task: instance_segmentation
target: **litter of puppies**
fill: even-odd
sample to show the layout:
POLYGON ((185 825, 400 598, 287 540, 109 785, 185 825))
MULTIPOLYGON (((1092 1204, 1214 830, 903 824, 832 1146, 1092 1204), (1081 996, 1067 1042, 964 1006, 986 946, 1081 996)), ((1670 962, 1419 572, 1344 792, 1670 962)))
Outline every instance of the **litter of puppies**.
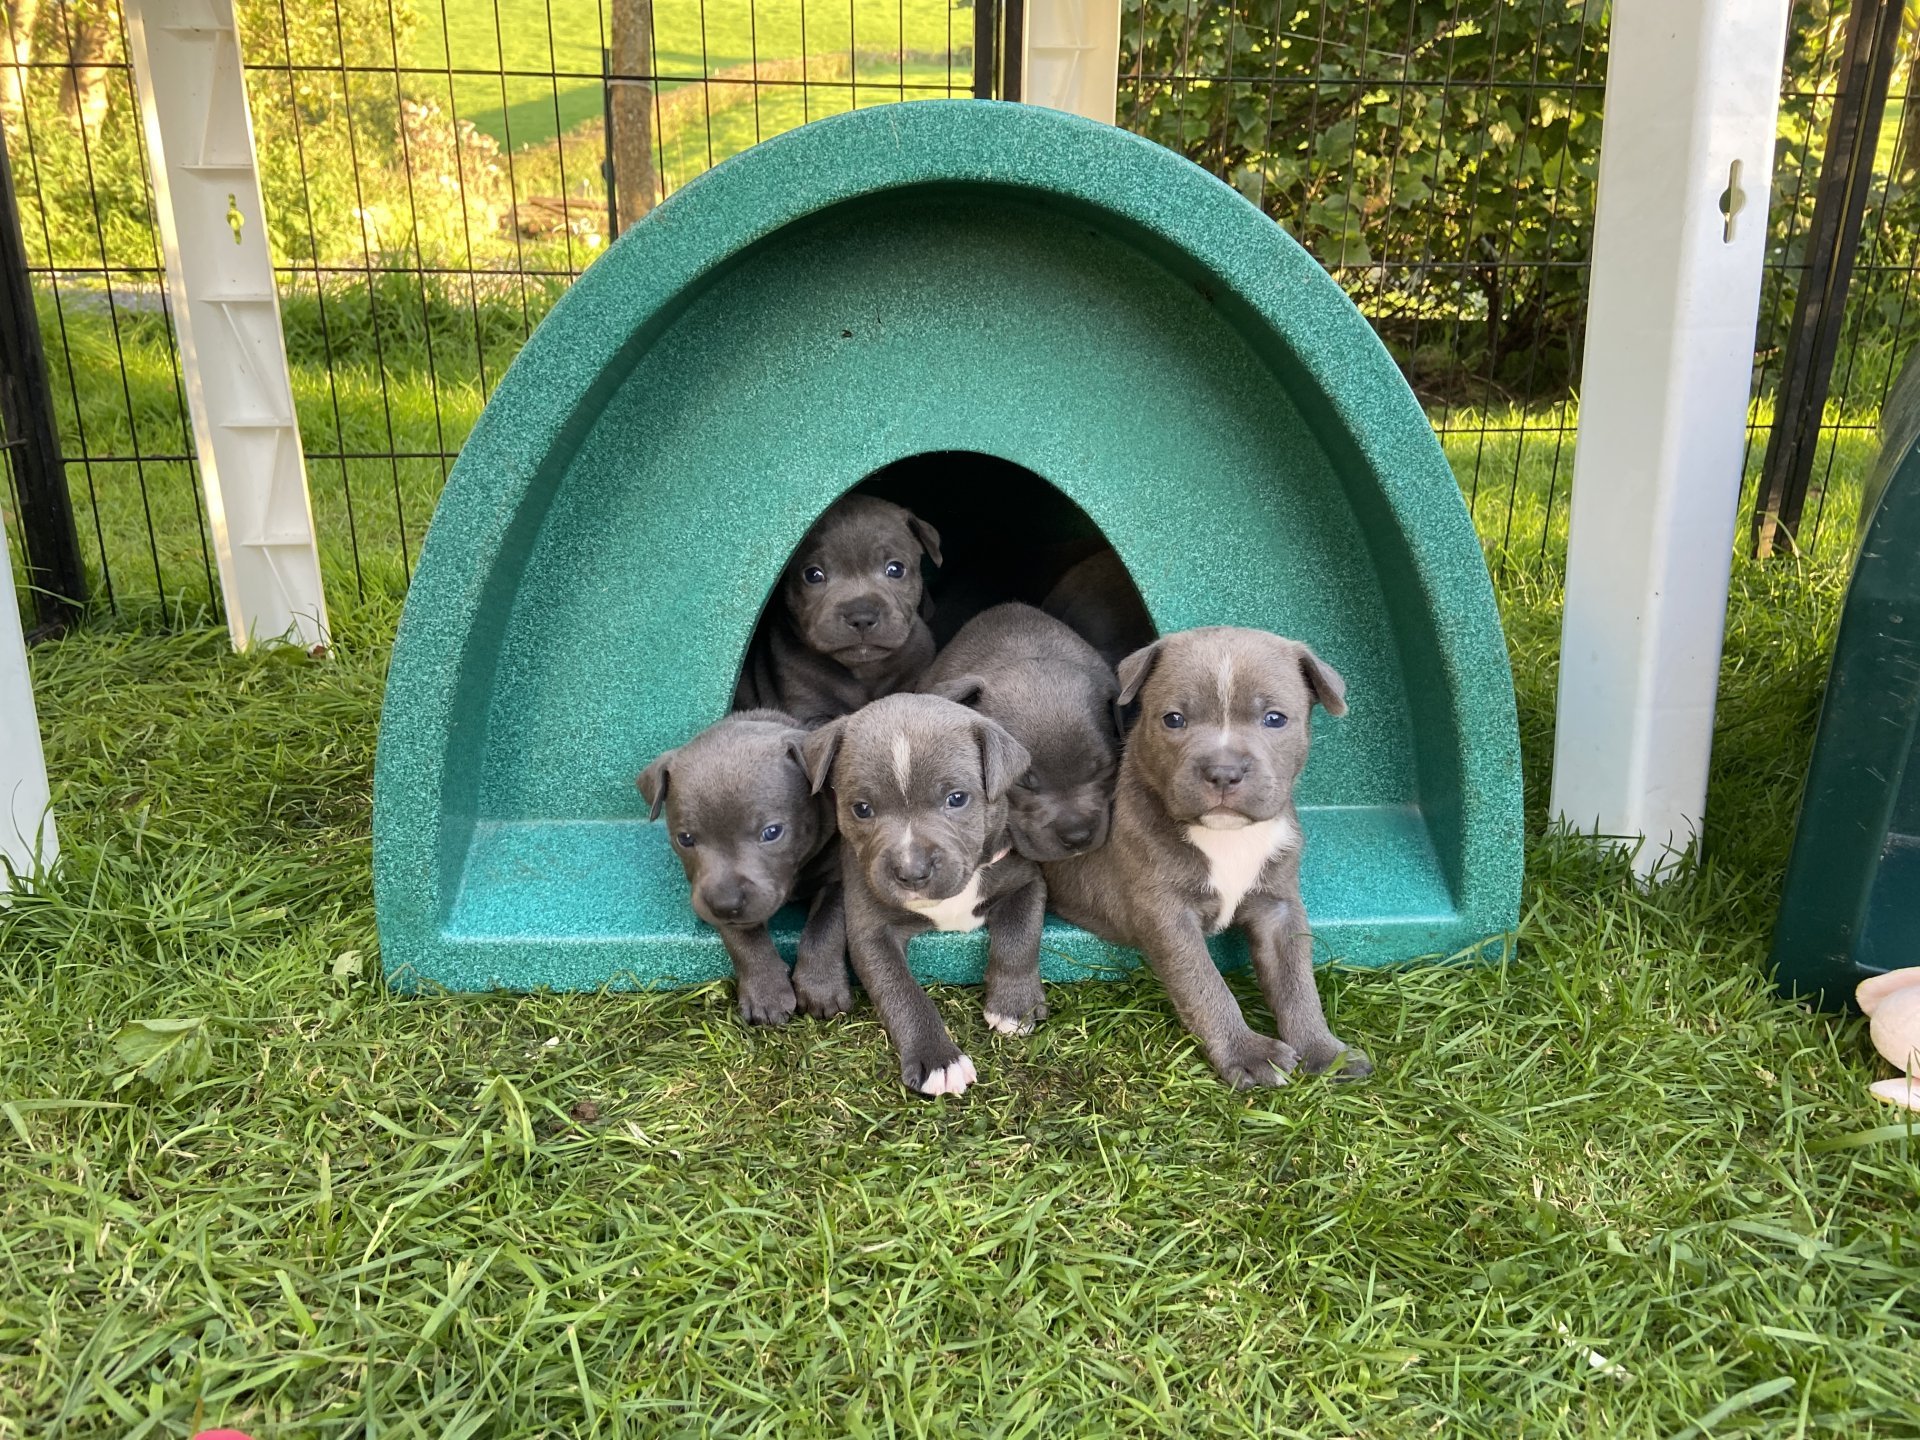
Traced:
POLYGON ((797 1012, 823 1020, 852 1008, 848 962, 883 1023, 910 1091, 959 1095, 979 1077, 906 964, 911 938, 933 930, 987 930, 984 1016, 995 1032, 1025 1036, 1047 1016, 1039 949, 1045 911, 1143 955, 1221 1080, 1237 1088, 1284 1084, 1295 1069, 1353 1080, 1371 1072, 1369 1059, 1329 1030, 1312 973, 1312 939, 1298 884, 1303 837, 1292 793, 1307 760, 1314 706, 1336 717, 1347 712, 1342 677, 1304 644, 1262 631, 1216 626, 1157 637, 1119 558, 1108 550, 1074 565, 1036 606, 997 603, 961 622, 937 652, 921 562, 942 564, 940 534, 902 505, 855 493, 831 506, 796 549, 748 651, 730 715, 648 765, 637 781, 654 819, 664 815, 699 918, 718 931, 735 966, 740 1014, 750 1024, 784 1024, 797 1012), (1239 927, 1278 1036, 1251 1028, 1206 947, 1208 935, 1239 927), (798 901, 809 910, 791 976, 766 927, 777 909, 798 901))

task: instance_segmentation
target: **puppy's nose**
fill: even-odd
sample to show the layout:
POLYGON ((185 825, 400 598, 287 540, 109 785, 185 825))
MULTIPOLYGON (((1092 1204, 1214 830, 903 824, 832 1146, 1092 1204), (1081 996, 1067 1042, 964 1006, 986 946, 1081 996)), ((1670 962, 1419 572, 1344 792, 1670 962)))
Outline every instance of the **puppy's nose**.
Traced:
POLYGON ((1228 791, 1237 787, 1245 778, 1248 768, 1246 760, 1233 757, 1218 757, 1205 762, 1201 767, 1201 773, 1209 784, 1223 791, 1228 791))
POLYGON ((880 618, 879 607, 871 604, 849 605, 840 612, 844 623, 862 636, 877 624, 880 618))
POLYGON ((1057 831, 1061 842, 1070 849, 1081 849, 1089 843, 1096 828, 1094 822, 1087 821, 1070 827, 1064 826, 1057 831))
POLYGON ((746 909, 746 899, 742 886, 733 885, 711 887, 703 890, 702 899, 711 913, 723 920, 736 919, 746 909))
POLYGON ((894 859, 892 867, 894 876, 897 882, 906 887, 917 887, 924 884, 930 877, 934 868, 934 858, 930 852, 923 852, 894 859))

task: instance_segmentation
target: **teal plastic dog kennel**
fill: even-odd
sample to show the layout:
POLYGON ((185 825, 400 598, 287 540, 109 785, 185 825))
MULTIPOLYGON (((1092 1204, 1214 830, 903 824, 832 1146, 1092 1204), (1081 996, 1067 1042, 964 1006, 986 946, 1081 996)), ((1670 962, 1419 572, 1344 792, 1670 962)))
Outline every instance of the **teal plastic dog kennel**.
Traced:
MULTIPOLYGON (((977 552, 1035 525, 1116 547, 1162 632, 1219 622, 1271 629, 1309 642, 1347 677, 1350 715, 1320 723, 1302 790, 1305 895, 1322 956, 1375 965, 1469 950, 1516 923, 1522 863, 1520 766, 1511 675, 1486 568, 1459 491, 1423 413, 1385 350, 1337 285, 1284 231, 1229 188, 1170 151, 1119 130, 1035 107, 961 101, 897 104, 825 120, 759 145, 688 185, 608 250, 542 322, 498 387, 455 466, 432 523, 393 652, 377 762, 374 829, 377 918, 389 977, 459 989, 673 985, 730 974, 719 940, 695 919, 663 826, 649 825, 633 779, 648 760, 723 714, 755 622, 795 544, 835 497, 866 481, 950 527, 974 526, 977 552)), ((913 942, 913 966, 927 979, 977 980, 986 948, 980 934, 932 934, 913 942)), ((1133 959, 1056 922, 1045 941, 1048 978, 1079 979, 1133 959)))

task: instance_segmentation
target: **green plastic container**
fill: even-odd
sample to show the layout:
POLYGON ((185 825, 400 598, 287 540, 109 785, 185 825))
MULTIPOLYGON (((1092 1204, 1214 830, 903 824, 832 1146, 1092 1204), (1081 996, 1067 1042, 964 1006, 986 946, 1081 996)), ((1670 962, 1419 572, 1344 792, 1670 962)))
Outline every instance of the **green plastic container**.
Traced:
MULTIPOLYGON (((760 145, 691 183, 616 243, 553 309, 499 385, 454 468, 429 532, 393 652, 375 779, 376 905, 389 977, 462 989, 676 985, 730 973, 718 939, 695 919, 662 826, 649 826, 633 778, 646 762, 723 714, 749 634, 793 546, 834 498, 884 469, 895 483, 920 471, 930 519, 998 505, 996 485, 966 490, 967 461, 1029 482, 1118 548, 1163 632, 1216 622, 1267 628, 1308 641, 1347 677, 1352 714, 1320 724, 1302 792, 1306 896, 1323 956, 1371 965, 1469 951, 1515 925, 1522 865, 1520 769, 1511 675, 1483 558, 1454 480, 1421 409, 1362 316, 1303 250, 1231 189, 1167 150, 1113 128, 1037 108, 963 101, 893 105, 828 119, 760 145)), ((1136 958, 1052 923, 1044 966, 1053 980, 1114 972, 1136 958)), ((923 978, 976 981, 984 965, 981 935, 916 938, 910 958, 923 978)), ((1028 512, 1006 505, 990 524, 1016 534, 1028 512)))
POLYGON ((1847 1004, 1860 980, 1889 970, 1920 965, 1920 354, 1907 361, 1883 411, 1881 451, 1863 497, 1858 542, 1804 791, 1771 955, 1781 991, 1835 1008, 1847 1004))

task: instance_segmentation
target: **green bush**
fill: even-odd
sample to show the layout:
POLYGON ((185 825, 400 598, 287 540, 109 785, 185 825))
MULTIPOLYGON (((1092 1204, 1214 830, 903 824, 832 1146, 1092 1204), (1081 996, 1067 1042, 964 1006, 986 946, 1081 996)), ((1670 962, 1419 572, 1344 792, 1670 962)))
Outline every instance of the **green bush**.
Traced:
MULTIPOLYGON (((1495 394, 1528 399, 1565 390, 1577 367, 1601 137, 1609 13, 1603 0, 1399 0, 1311 6, 1272 0, 1123 0, 1120 122, 1180 152, 1233 184, 1304 243, 1362 305, 1416 382, 1446 395, 1464 373, 1483 378, 1495 394)), ((1920 134, 1900 100, 1912 77, 1920 7, 1911 0, 1849 314, 1849 350, 1870 362, 1837 373, 1835 391, 1877 399, 1914 308, 1909 277, 1920 227, 1920 193, 1913 184, 1920 134)), ((1848 10, 1845 0, 1796 0, 1788 43, 1770 217, 1770 275, 1761 327, 1763 348, 1785 338, 1804 250, 1848 10)))
POLYGON ((1478 0, 1470 6, 1414 0, 1307 8, 1280 0, 1124 0, 1121 122, 1181 152, 1234 185, 1303 242, 1361 303, 1416 374, 1468 368, 1513 389, 1536 390, 1564 382, 1574 358, 1571 341, 1585 297, 1584 257, 1590 234, 1606 43, 1602 6, 1580 0, 1478 0))

